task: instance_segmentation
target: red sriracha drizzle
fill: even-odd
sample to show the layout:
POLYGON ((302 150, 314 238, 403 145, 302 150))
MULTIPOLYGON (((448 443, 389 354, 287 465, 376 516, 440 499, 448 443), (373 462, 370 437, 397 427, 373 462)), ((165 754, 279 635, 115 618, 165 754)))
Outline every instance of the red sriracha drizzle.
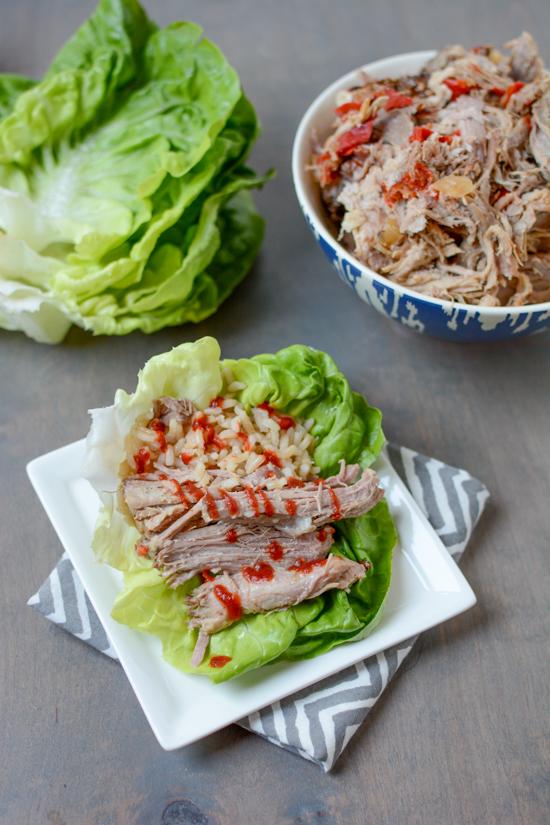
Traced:
POLYGON ((148 548, 144 545, 137 545, 136 548, 136 553, 140 556, 147 556, 148 554, 148 548))
POLYGON ((257 407, 267 412, 271 418, 273 418, 279 425, 282 430, 287 430, 291 428, 295 425, 294 419, 290 416, 279 413, 267 402, 263 402, 257 407))
POLYGON ((179 498, 182 504, 189 507, 191 503, 187 498, 184 492, 180 483, 177 479, 171 479, 171 482, 175 489, 175 491, 179 498))
POLYGON ((264 463, 270 463, 279 468, 280 469, 282 468, 282 464, 281 460, 277 454, 271 450, 267 449, 263 451, 264 463))
POLYGON ((211 407, 216 407, 221 408, 223 405, 224 400, 225 400, 223 396, 217 396, 216 398, 212 399, 209 405, 211 407))
POLYGON ((272 516, 276 513, 272 503, 264 490, 260 488, 256 488, 256 493, 261 499, 263 503, 264 507, 264 512, 266 516, 272 516))
POLYGON ((289 516, 293 517, 296 516, 297 512, 297 506, 296 502, 292 499, 289 499, 285 501, 285 508, 289 516))
POLYGON ((239 438, 242 442, 243 449, 246 451, 251 451, 252 448, 250 442, 246 433, 240 431, 236 433, 238 440, 239 438))
POLYGON ((184 482, 184 486, 188 493, 194 497, 196 502, 203 497, 204 493, 192 480, 187 480, 184 482))
POLYGON ((205 569, 201 571, 201 577, 203 582, 214 581, 214 576, 210 570, 206 569, 205 569))
POLYGON ((235 621, 241 618, 242 614, 242 606, 239 594, 230 592, 224 585, 218 584, 213 587, 214 595, 225 608, 228 618, 235 621))
POLYGON ((179 455, 182 461, 185 465, 187 465, 192 461, 193 457, 192 455, 188 453, 183 452, 179 455))
POLYGON ((274 570, 272 566, 265 562, 258 562, 252 566, 246 566, 242 568, 242 575, 249 581, 259 581, 263 580, 270 581, 274 576, 274 570))
POLYGON ((230 528, 225 534, 225 538, 226 542, 231 543, 236 543, 238 539, 238 535, 236 530, 234 528, 230 528))
POLYGON ((219 450, 225 446, 222 440, 216 435, 214 426, 210 423, 206 414, 200 413, 196 418, 192 425, 192 429, 196 431, 201 430, 203 434, 204 447, 205 449, 210 445, 219 450))
POLYGON ((219 511, 217 506, 215 500, 211 494, 207 492, 204 496, 209 517, 213 520, 219 520, 219 511))
POLYGON ((240 513, 238 502, 234 497, 230 495, 228 491, 223 488, 220 488, 220 493, 225 500, 227 505, 228 512, 230 516, 236 516, 240 513))
POLYGON ((162 452, 166 451, 167 447, 167 444, 165 435, 166 427, 164 423, 158 419, 152 419, 149 425, 150 429, 154 430, 156 439, 159 446, 159 450, 162 452))
POLYGON ((250 485, 245 485, 245 491, 247 495, 249 502, 253 512, 256 517, 260 515, 260 509, 259 504, 253 489, 250 485))
POLYGON ((140 474, 144 473, 148 464, 150 460, 150 453, 148 449, 144 447, 142 447, 134 454, 133 458, 137 473, 140 474))
POLYGON ((331 537, 334 533, 334 528, 328 526, 323 528, 322 528, 317 532, 316 537, 318 541, 323 542, 328 538, 326 537, 331 537))
POLYGON ((291 571, 303 573, 308 573, 317 567, 323 566, 327 563, 327 559, 320 559, 308 561, 301 559, 290 567, 288 569, 291 571))
POLYGON ((282 559, 284 554, 284 549, 278 541, 274 540, 267 546, 267 551, 269 555, 272 560, 277 561, 282 559))
POLYGON ((217 656, 212 656, 209 662, 209 666, 213 668, 221 668, 223 667, 232 660, 232 657, 227 656, 223 655, 217 656))
POLYGON ((305 482, 302 480, 296 477, 290 477, 287 479, 286 486, 289 488, 302 488, 305 486, 305 482))
POLYGON ((335 491, 330 487, 327 488, 333 504, 333 510, 332 517, 334 521, 339 520, 342 518, 340 501, 335 491))

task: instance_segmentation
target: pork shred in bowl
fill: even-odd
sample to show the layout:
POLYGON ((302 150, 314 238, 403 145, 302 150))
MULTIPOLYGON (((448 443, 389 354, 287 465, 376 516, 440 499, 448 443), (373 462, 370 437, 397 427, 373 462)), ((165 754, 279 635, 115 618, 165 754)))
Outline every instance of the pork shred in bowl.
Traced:
POLYGON ((321 188, 323 201, 343 240, 355 257, 377 272, 417 292, 437 298, 487 306, 517 306, 550 301, 550 73, 544 68, 532 36, 525 33, 509 43, 505 54, 488 45, 467 50, 461 46, 451 46, 438 53, 418 75, 376 81, 365 74, 364 83, 338 94, 335 125, 329 137, 315 151, 312 168, 321 188))

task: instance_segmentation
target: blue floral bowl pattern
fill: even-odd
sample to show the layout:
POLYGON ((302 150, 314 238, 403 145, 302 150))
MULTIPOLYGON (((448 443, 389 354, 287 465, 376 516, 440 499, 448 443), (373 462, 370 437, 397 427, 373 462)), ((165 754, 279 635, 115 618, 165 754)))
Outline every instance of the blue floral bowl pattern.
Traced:
POLYGON ((302 207, 309 227, 326 257, 335 268, 343 282, 353 289, 360 298, 379 312, 418 332, 444 339, 466 342, 483 341, 494 341, 534 334, 550 327, 550 306, 540 309, 525 307, 515 308, 511 311, 506 308, 488 313, 487 308, 454 304, 446 301, 427 300, 422 296, 381 279, 350 256, 342 252, 338 244, 329 242, 316 230, 305 209, 302 207))
POLYGON ((421 52, 385 59, 353 71, 339 80, 319 95, 306 112, 298 128, 294 142, 292 164, 294 184, 299 203, 308 225, 321 249, 341 278, 366 303, 384 315, 415 331, 439 338, 460 342, 493 341, 517 338, 550 329, 550 302, 522 307, 496 307, 468 306, 424 296, 389 280, 373 271, 354 258, 335 238, 321 204, 319 190, 308 169, 312 148, 312 135, 322 136, 327 133, 332 121, 336 92, 360 81, 360 72, 367 71, 371 76, 385 77, 417 72, 425 62, 433 56, 434 52, 421 52))

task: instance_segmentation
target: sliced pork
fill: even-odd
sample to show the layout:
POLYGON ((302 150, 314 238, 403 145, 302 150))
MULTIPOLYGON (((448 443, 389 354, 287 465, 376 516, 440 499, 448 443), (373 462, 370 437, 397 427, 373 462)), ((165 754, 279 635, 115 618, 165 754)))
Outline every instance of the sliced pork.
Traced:
POLYGON ((312 561, 325 558, 333 543, 333 529, 329 527, 297 537, 290 536, 268 525, 242 521, 226 522, 222 521, 192 530, 179 533, 174 539, 166 542, 157 552, 154 563, 172 587, 176 587, 202 571, 237 573, 244 567, 267 563, 271 565, 288 567, 300 561, 312 561))
POLYGON ((186 599, 189 615, 189 626, 210 634, 214 633, 236 621, 246 614, 266 612, 284 608, 318 596, 332 588, 345 590, 366 575, 366 568, 363 564, 331 554, 326 560, 296 565, 295 569, 272 569, 272 573, 259 571, 256 575, 253 570, 232 575, 224 574, 196 588, 186 599))
POLYGON ((236 519, 258 519, 281 522, 301 519, 303 532, 341 518, 355 517, 371 509, 384 496, 376 473, 369 469, 364 470, 360 479, 352 485, 346 482, 357 473, 355 465, 328 479, 304 482, 277 490, 267 490, 244 483, 244 489, 228 492, 214 484, 204 491, 195 484, 175 479, 130 476, 122 482, 123 495, 127 506, 141 532, 148 535, 158 533, 164 541, 185 529, 218 521, 236 519))
POLYGON ((127 467, 137 471, 122 478, 119 490, 119 507, 133 522, 141 534, 135 548, 137 556, 148 556, 169 587, 177 588, 194 578, 197 584, 186 599, 190 627, 199 629, 191 664, 198 667, 208 647, 210 635, 248 614, 276 611, 315 597, 331 589, 346 589, 363 577, 370 566, 333 555, 335 528, 331 523, 364 515, 384 497, 375 471, 341 461, 338 473, 323 480, 315 463, 314 419, 302 422, 279 411, 266 401, 248 410, 229 394, 214 398, 204 410, 195 410, 191 402, 165 397, 155 400, 151 421, 137 421, 127 440, 127 467))

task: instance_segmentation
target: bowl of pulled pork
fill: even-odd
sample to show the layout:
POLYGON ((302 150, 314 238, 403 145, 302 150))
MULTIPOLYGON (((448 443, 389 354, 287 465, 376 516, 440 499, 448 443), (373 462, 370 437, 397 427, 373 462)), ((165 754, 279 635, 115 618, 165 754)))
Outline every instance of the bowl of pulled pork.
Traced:
POLYGON ((299 204, 319 245, 340 276, 368 305, 405 326, 436 337, 460 341, 501 340, 540 332, 550 326, 550 72, 545 68, 532 35, 524 33, 503 48, 450 46, 438 52, 417 52, 381 60, 347 74, 319 95, 308 109, 299 126, 293 146, 293 177, 299 204))

